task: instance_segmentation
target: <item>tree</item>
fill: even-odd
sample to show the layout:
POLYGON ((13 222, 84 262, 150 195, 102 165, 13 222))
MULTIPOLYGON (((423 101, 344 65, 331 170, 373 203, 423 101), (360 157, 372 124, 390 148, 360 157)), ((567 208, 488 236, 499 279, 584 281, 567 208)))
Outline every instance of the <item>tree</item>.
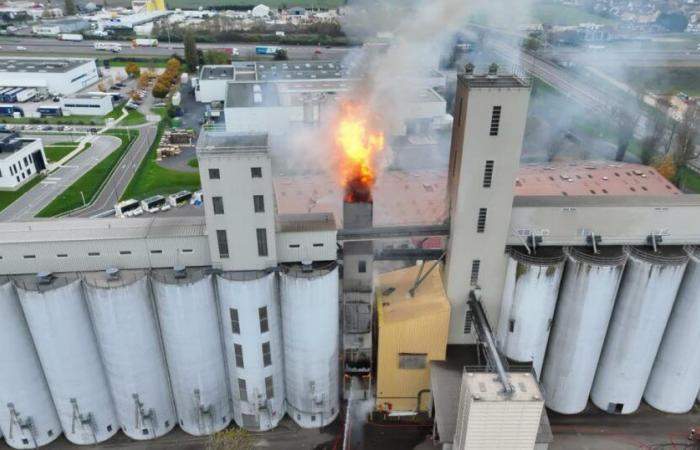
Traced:
POLYGON ((541 48, 541 42, 537 39, 532 37, 528 37, 523 41, 522 46, 524 49, 531 52, 535 52, 541 48))
POLYGON ((663 176, 670 181, 674 180, 677 174, 678 170, 675 164, 671 155, 666 155, 656 160, 654 166, 659 173, 663 176))
POLYGON ((256 444, 254 436, 250 434, 247 430, 240 428, 228 429, 214 434, 209 437, 207 444, 207 450, 252 450, 256 444))
POLYGON ((140 76, 140 69, 138 65, 134 62, 128 62, 125 66, 125 71, 130 78, 136 78, 140 76))
POLYGON ((681 11, 674 11, 672 12, 662 13, 657 17, 656 24, 666 29, 671 32, 684 32, 688 25, 688 19, 685 14, 681 11))
POLYGON ((678 128, 673 154, 673 160, 677 168, 682 168, 697 156, 695 152, 696 142, 696 133, 695 124, 697 113, 696 107, 689 106, 683 116, 683 119, 678 128))
POLYGON ((618 119, 617 142, 617 150, 615 158, 616 161, 623 161, 625 157, 628 146, 633 137, 636 121, 634 117, 630 114, 628 112, 620 111, 618 119))
POLYGON ((212 65, 224 65, 230 63, 230 59, 229 55, 225 52, 217 50, 206 50, 204 53, 204 63, 212 65))
POLYGON ((154 86, 152 90, 152 95, 156 98, 165 98, 169 92, 170 88, 170 86, 165 84, 159 80, 154 84, 154 86))
POLYGON ((185 33, 184 40, 184 47, 185 61, 189 72, 196 72, 199 61, 196 43, 195 39, 194 34, 189 28, 185 33))
POLYGON ((140 89, 144 89, 148 87, 149 81, 149 77, 147 73, 142 73, 139 77, 138 82, 138 86, 140 89))
POLYGON ((76 14, 76 8, 75 1, 73 0, 64 0, 64 15, 67 16, 71 16, 76 14))

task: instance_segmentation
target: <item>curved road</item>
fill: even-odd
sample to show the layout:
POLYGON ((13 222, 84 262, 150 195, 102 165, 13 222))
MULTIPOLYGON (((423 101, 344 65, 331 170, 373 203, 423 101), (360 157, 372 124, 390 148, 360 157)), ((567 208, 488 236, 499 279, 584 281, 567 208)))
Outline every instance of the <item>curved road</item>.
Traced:
POLYGON ((121 140, 115 137, 106 135, 96 136, 90 148, 75 157, 65 165, 60 167, 27 192, 19 199, 0 212, 0 221, 25 221, 32 220, 36 214, 49 204, 52 200, 81 176, 119 147, 121 140))

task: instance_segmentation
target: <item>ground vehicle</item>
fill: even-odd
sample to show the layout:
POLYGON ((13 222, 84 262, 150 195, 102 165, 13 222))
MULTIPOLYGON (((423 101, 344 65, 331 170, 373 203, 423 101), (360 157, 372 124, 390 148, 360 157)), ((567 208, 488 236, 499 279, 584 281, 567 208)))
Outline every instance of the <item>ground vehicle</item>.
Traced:
POLYGON ((0 117, 14 117, 17 113, 20 117, 24 117, 24 113, 22 109, 13 105, 5 104, 2 105, 0 105, 0 117))
POLYGON ((1 101, 6 102, 15 102, 16 100, 16 94, 22 91, 24 89, 22 88, 13 88, 3 93, 1 98, 0 99, 1 101))
POLYGON ((36 89, 32 88, 27 88, 15 94, 15 101, 18 102, 25 102, 35 97, 37 93, 36 89))
POLYGON ((27 48, 23 46, 17 46, 16 49, 18 51, 27 51, 27 48))
POLYGON ((102 51, 110 51, 114 53, 118 53, 122 51, 122 47, 120 43, 106 42, 95 42, 94 45, 95 50, 102 51))
POLYGON ((150 39, 138 38, 132 40, 132 45, 135 47, 157 47, 158 45, 158 40, 156 39, 150 39))
POLYGON ((170 205, 175 207, 183 205, 189 204, 192 197, 192 192, 184 190, 170 195, 168 198, 168 202, 170 205))
POLYGON ((62 33, 57 35, 57 39, 63 41, 82 41, 84 37, 80 34, 78 34, 62 33))
POLYGON ((114 208, 115 212, 115 216, 120 217, 128 217, 142 215, 143 211, 138 200, 130 199, 129 200, 125 200, 116 204, 114 208))
POLYGON ((114 85, 109 88, 109 90, 116 91, 120 91, 121 88, 118 86, 114 85))
POLYGON ((160 195, 155 195, 141 201, 141 208, 145 211, 150 213, 154 213, 160 211, 163 207, 167 205, 165 196, 160 195))
POLYGON ((322 54, 322 51, 318 49, 317 48, 314 52, 314 54, 322 54))
POLYGON ((41 106, 37 108, 37 112, 40 113, 41 117, 56 116, 62 116, 62 110, 60 106, 51 106, 45 105, 47 106, 41 106))
POLYGON ((280 47, 270 46, 258 46, 255 48, 256 54, 267 55, 273 55, 278 51, 282 49, 280 47))

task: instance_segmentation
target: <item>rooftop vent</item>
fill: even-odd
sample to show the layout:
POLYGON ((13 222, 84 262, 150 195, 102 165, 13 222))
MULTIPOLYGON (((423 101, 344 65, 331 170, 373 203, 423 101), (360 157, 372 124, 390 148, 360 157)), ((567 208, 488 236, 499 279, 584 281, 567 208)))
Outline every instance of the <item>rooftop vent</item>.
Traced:
POLYGON ((118 280, 120 277, 120 272, 119 268, 111 267, 106 269, 106 275, 107 279, 111 281, 118 280))
POLYGON ((490 65, 488 69, 488 78, 497 78, 499 66, 495 63, 494 63, 490 65))
POLYGON ((307 273, 309 273, 313 271, 313 268, 312 261, 301 261, 302 267, 302 272, 307 273))
POLYGON ((36 277, 37 279, 38 284, 43 285, 47 285, 51 283, 54 277, 53 273, 51 272, 39 272, 36 277))
POLYGON ((474 64, 470 63, 469 63, 465 65, 465 73, 467 77, 473 77, 475 68, 474 64))
POLYGON ((175 278, 180 279, 185 278, 187 275, 187 271, 185 266, 183 265, 175 265, 173 269, 175 278))

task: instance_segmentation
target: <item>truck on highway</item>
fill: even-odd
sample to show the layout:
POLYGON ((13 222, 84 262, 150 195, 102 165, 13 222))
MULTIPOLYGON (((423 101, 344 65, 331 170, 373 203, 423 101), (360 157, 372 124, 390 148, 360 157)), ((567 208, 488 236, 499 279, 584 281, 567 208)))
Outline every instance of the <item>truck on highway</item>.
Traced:
POLYGON ((120 43, 106 42, 95 42, 94 45, 95 50, 102 51, 110 51, 114 53, 118 53, 122 51, 122 47, 120 43))
POLYGON ((152 39, 136 38, 138 39, 133 39, 132 42, 133 47, 158 47, 158 40, 156 39, 152 39))
POLYGON ((63 41, 82 41, 84 37, 80 34, 61 33, 57 35, 57 39, 63 41))
POLYGON ((24 112, 22 108, 13 105, 7 104, 0 104, 0 117, 24 117, 24 112))
POLYGON ((265 55, 274 55, 278 51, 282 49, 280 47, 272 46, 257 46, 255 50, 256 54, 265 55))
POLYGON ((37 90, 33 88, 27 88, 15 94, 15 102, 20 102, 20 103, 28 101, 34 98, 37 94, 37 90))

